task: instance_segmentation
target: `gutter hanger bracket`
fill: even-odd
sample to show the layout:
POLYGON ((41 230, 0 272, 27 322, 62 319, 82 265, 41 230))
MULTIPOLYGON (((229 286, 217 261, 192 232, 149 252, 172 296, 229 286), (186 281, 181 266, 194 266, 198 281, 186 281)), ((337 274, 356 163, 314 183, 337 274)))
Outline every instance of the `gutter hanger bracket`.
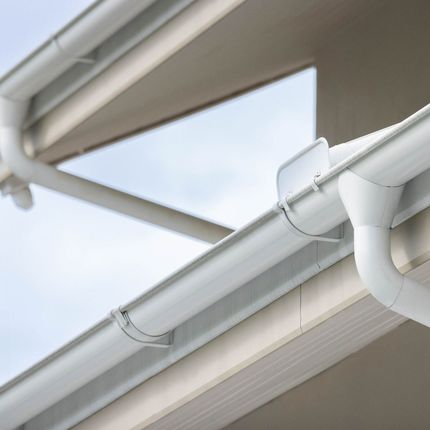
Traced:
POLYGON ((135 341, 140 343, 144 346, 154 347, 161 348, 166 348, 170 347, 173 343, 173 331, 164 334, 159 336, 153 336, 145 334, 136 327, 131 320, 127 311, 123 311, 119 308, 112 310, 110 315, 113 320, 117 323, 119 327, 127 336, 135 341))
POLYGON ((316 235, 311 235, 304 232, 297 228, 291 221, 288 216, 288 212, 292 210, 287 201, 288 196, 278 202, 276 209, 282 211, 284 215, 283 219, 284 219, 285 223, 289 229, 291 231, 295 234, 306 239, 309 239, 313 241, 333 243, 338 243, 344 238, 342 226, 340 228, 340 232, 339 237, 335 238, 330 237, 326 236, 316 235))
POLYGON ((51 41, 61 55, 77 63, 89 64, 93 64, 96 62, 95 57, 91 57, 91 56, 84 57, 74 56, 68 53, 61 45, 59 40, 57 36, 53 35, 55 36, 51 36, 51 41))
POLYGON ((408 278, 399 272, 392 261, 390 240, 391 232, 391 227, 404 186, 387 186, 372 182, 347 169, 339 177, 338 182, 339 194, 353 226, 354 230, 354 252, 357 269, 361 279, 374 297, 387 307, 406 317, 430 327, 430 287, 408 278))
POLYGON ((302 231, 292 223, 288 216, 288 212, 294 211, 288 201, 294 193, 309 185, 315 193, 321 190, 317 182, 319 177, 324 173, 328 171, 331 166, 328 143, 326 139, 321 137, 285 162, 279 167, 277 175, 277 186, 279 201, 274 210, 283 210, 285 223, 290 231, 300 237, 313 241, 336 243, 340 242, 343 238, 343 232, 341 227, 338 237, 332 237, 308 234, 302 231))
POLYGON ((319 191, 319 187, 317 183, 316 184, 316 179, 320 176, 322 175, 318 172, 317 175, 315 175, 312 179, 311 186, 314 191, 319 191))

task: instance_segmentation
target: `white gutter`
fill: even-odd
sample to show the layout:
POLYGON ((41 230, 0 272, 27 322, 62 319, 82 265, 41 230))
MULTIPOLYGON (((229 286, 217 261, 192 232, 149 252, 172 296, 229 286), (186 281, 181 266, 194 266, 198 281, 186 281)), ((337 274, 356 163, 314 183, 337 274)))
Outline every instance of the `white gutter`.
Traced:
POLYGON ((153 4, 157 0, 99 0, 84 11, 65 27, 54 35, 31 55, 2 78, 0 80, 0 96, 20 100, 27 100, 77 62, 92 62, 93 59, 84 57, 102 42, 111 36, 138 14, 153 4))
POLYGON ((156 73, 156 68, 177 54, 184 48, 246 1, 247 0, 193 0, 191 4, 181 11, 146 38, 100 73, 93 79, 63 101, 44 117, 39 120, 32 128, 37 151, 45 150, 74 131, 90 118, 140 81, 151 73, 156 73))
POLYGON ((131 321, 136 331, 165 340, 162 336, 242 285, 317 238, 308 235, 320 235, 347 220, 348 216, 338 192, 339 176, 349 168, 369 181, 379 183, 385 186, 401 186, 430 167, 430 146, 427 141, 430 134, 430 105, 401 123, 383 131, 331 149, 331 157, 339 162, 298 192, 286 199, 283 211, 277 206, 244 228, 232 234, 193 262, 164 281, 148 293, 121 308, 122 313, 116 313, 116 318, 106 319, 67 346, 4 386, 0 396, 0 414, 2 418, 2 429, 11 429, 26 421, 131 355, 143 345, 127 337, 133 332, 127 329, 127 322, 131 321))
MULTIPOLYGON (((9 430, 20 425, 130 356, 145 345, 166 347, 171 339, 167 334, 183 323, 258 275, 314 240, 313 235, 321 235, 348 219, 343 200, 351 213, 346 198, 341 199, 338 190, 338 177, 349 168, 368 181, 387 187, 400 186, 430 167, 430 146, 427 141, 430 134, 430 108, 427 107, 398 125, 379 133, 333 149, 332 156, 338 163, 302 190, 285 200, 284 211, 277 206, 249 225, 223 240, 188 266, 174 274, 152 291, 121 308, 122 312, 114 312, 114 317, 103 321, 75 340, 0 389, 0 429, 9 430)), ((105 0, 97 3, 30 58, 0 81, 0 149, 2 156, 16 176, 94 203, 117 210, 126 207, 125 212, 133 216, 139 211, 138 203, 130 203, 126 194, 64 173, 28 157, 21 146, 22 130, 29 98, 77 61, 92 61, 83 57, 105 38, 112 34, 151 2, 142 0, 105 0)), ((390 263, 387 247, 388 237, 385 233, 377 244, 377 257, 398 285, 399 278, 390 263)), ((372 292, 375 281, 369 261, 359 265, 364 280, 369 283, 372 292)), ((223 17, 232 6, 240 4, 240 0, 221 2, 216 17, 223 17)), ((165 226, 178 229, 167 211, 163 222, 165 226)), ((154 222, 154 213, 148 210, 142 218, 154 222)), ((364 238, 358 253, 368 245, 368 236, 358 234, 364 238)), ((403 288, 398 298, 402 310, 408 301, 401 299, 403 288)), ((176 211, 169 214, 181 217, 176 211)), ((381 226, 386 230, 388 222, 381 226)))
MULTIPOLYGON (((113 34, 139 13, 150 6, 156 0, 99 0, 37 50, 27 59, 0 80, 0 123, 5 127, 12 120, 17 127, 22 129, 31 97, 75 63, 88 60, 83 57, 113 34)), ((3 130, 4 137, 1 144, 1 157, 8 170, 24 182, 16 188, 2 188, 5 194, 11 194, 18 206, 25 208, 31 207, 32 203, 31 193, 25 183, 34 183, 47 188, 176 232, 214 244, 234 231, 227 227, 160 204, 156 202, 134 196, 106 186, 66 173, 29 157, 23 149, 20 136, 14 132, 3 130)), ((226 1, 225 10, 231 8, 226 1)))

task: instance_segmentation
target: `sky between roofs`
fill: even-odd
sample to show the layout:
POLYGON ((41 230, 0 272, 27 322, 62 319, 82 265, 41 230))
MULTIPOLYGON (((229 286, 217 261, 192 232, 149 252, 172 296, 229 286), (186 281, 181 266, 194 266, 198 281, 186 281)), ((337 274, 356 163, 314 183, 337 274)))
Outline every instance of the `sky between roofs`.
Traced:
MULTIPOLYGON (((206 244, 187 239, 60 195, 32 186, 36 206, 29 212, 23 212, 14 207, 10 199, 0 199, 0 290, 0 384, 22 371, 106 315, 109 310, 150 288, 153 284, 207 248, 206 244)), ((63 169, 181 208, 234 227, 239 227, 276 203, 276 170, 279 165, 314 139, 315 70, 307 70, 232 101, 64 164, 63 169)), ((86 0, 61 1, 39 0, 0 0, 0 76, 90 3, 86 0)))

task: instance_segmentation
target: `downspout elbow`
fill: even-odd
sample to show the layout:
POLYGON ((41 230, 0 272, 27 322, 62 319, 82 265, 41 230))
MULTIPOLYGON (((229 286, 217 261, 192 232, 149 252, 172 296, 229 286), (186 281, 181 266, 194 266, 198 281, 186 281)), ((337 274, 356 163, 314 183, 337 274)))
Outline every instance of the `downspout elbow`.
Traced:
POLYGON ((35 163, 25 154, 22 142, 23 133, 22 133, 21 129, 13 127, 2 127, 0 129, 0 153, 3 161, 11 171, 11 173, 23 181, 27 183, 33 182, 35 171, 35 163))
POLYGON ((32 181, 34 174, 34 166, 31 159, 26 155, 22 144, 23 136, 22 128, 28 111, 28 101, 18 100, 12 100, 0 95, 0 158, 15 177, 20 179, 22 183, 14 184, 11 188, 4 187, 2 190, 3 194, 10 194, 15 204, 22 209, 30 209, 33 205, 33 201, 32 194, 28 185, 32 181))
POLYGON ((15 176, 26 182, 31 182, 34 174, 34 166, 32 160, 26 155, 22 144, 23 136, 22 128, 28 111, 28 101, 12 100, 4 97, 0 97, 0 153, 3 161, 15 176))
POLYGON ((409 279, 399 272, 392 261, 390 241, 390 230, 404 186, 396 187, 388 187, 373 183, 361 177, 349 169, 340 175, 338 184, 340 196, 354 228, 354 252, 357 269, 360 277, 372 295, 385 306, 408 318, 412 319, 430 327, 430 289, 424 285, 409 279))

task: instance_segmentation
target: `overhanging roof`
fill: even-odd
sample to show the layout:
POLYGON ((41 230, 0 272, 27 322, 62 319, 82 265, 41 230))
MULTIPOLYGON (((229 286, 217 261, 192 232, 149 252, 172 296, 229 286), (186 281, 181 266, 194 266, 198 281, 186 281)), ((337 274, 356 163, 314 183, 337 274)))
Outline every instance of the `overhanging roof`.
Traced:
MULTIPOLYGON (((35 126, 35 131, 39 132, 39 138, 45 136, 61 136, 61 128, 66 123, 59 121, 60 122, 53 121, 53 118, 61 119, 61 115, 64 115, 63 121, 66 116, 66 113, 73 114, 73 108, 81 107, 85 106, 83 103, 88 95, 88 92, 84 93, 84 92, 80 93, 79 90, 72 98, 74 101, 70 105, 68 100, 64 101, 62 105, 60 105, 45 117, 38 122, 35 126), (54 127, 54 124, 57 129, 51 128, 50 127, 54 127), (79 103, 77 105, 76 102, 78 99, 79 103), (73 103, 75 103, 75 107, 74 107, 73 103), (84 97, 81 99, 80 97, 84 97)), ((134 92, 133 94, 127 89, 125 89, 123 94, 120 94, 110 101, 108 105, 101 103, 99 104, 99 108, 97 112, 93 113, 88 121, 93 120, 97 118, 98 112, 101 112, 108 108, 112 104, 117 103, 123 97, 131 97, 130 100, 126 98, 124 104, 119 104, 120 108, 116 114, 118 114, 123 110, 127 109, 129 106, 133 106, 133 103, 139 102, 137 96, 135 101, 134 98, 134 92)), ((50 161, 54 161, 57 159, 64 157, 62 156, 60 157, 59 153, 54 158, 53 154, 54 149, 63 147, 61 145, 57 146, 58 142, 61 142, 61 139, 65 138, 70 131, 69 138, 72 133, 77 133, 81 126, 81 122, 79 124, 72 128, 57 141, 54 138, 51 142, 52 146, 48 150, 49 145, 46 147, 39 147, 39 149, 48 149, 44 155, 45 158, 50 159, 50 161), (53 157, 51 160, 49 157, 53 157)), ((89 134, 85 135, 85 130, 81 128, 82 135, 86 137, 85 142, 90 146, 80 148, 84 150, 97 145, 105 143, 101 141, 99 142, 94 141, 92 142, 89 134)), ((153 69, 153 71, 147 75, 144 76, 139 82, 135 82, 132 88, 140 88, 139 86, 142 80, 149 76, 154 72, 160 69, 153 69)), ((73 147, 73 145, 76 145, 77 139, 72 143, 66 145, 63 141, 64 147, 68 149, 73 147)), ((111 117, 108 116, 105 120, 114 121, 115 117, 113 112, 111 117)), ((102 85, 99 83, 102 82, 103 77, 101 73, 101 75, 93 81, 100 79, 101 81, 98 82, 98 85, 102 85)), ((104 124, 106 126, 104 128, 109 128, 102 121, 98 126, 103 128, 104 124)), ((50 142, 48 141, 42 140, 38 142, 43 144, 50 142)), ((144 111, 146 108, 146 104, 139 107, 144 111)), ((130 118, 134 118, 131 112, 127 112, 130 118)), ((135 119, 140 121, 141 117, 137 115, 135 119)), ((182 50, 178 51, 178 54, 182 52, 187 48, 183 48, 182 50)), ((186 95, 193 89, 188 88, 186 95)), ((162 65, 166 64, 171 60, 166 60, 162 65)), ((65 154, 64 156, 68 156, 72 154, 65 154)), ((166 104, 165 109, 169 108, 166 104)), ((173 103, 174 98, 170 101, 173 103)), ((123 118, 124 122, 127 118, 123 118)), ((151 127, 151 124, 146 125, 151 127)), ((317 247, 317 254, 319 252, 317 247)), ((191 107, 190 110, 195 108, 191 107)), ((297 16, 296 19, 300 19, 297 16)), ((91 93, 90 96, 94 96, 91 93)), ((177 99, 181 99, 178 96, 177 99)), ((90 98, 88 101, 91 102, 90 98)), ((223 29, 226 31, 228 29, 223 29)), ((88 120, 85 119, 84 122, 88 120)), ((129 130, 127 133, 131 132, 129 130)), ((128 390, 130 387, 128 385, 128 390)), ((83 117, 80 118, 83 120, 83 117)), ((160 68, 163 66, 159 66, 160 68)), ((148 113, 149 116, 149 110, 148 113)), ((318 268, 321 269, 321 267, 318 268)))
MULTIPOLYGON (((53 162, 73 156, 176 118, 312 64, 315 52, 359 17, 383 4, 374 0, 331 0, 327 1, 271 0, 263 2, 256 0, 224 1, 224 7, 234 8, 223 18, 217 15, 207 24, 207 28, 198 32, 178 50, 169 48, 168 31, 176 26, 187 26, 198 9, 208 5, 214 10, 222 3, 199 0, 184 8, 190 2, 181 2, 181 9, 173 11, 171 2, 164 3, 163 16, 168 12, 171 19, 166 22, 160 19, 160 1, 146 11, 139 25, 151 27, 150 18, 158 19, 161 25, 151 32, 135 47, 113 64, 116 76, 120 76, 118 70, 122 68, 126 74, 137 73, 140 79, 123 85, 121 92, 112 97, 97 99, 101 87, 106 94, 115 84, 108 68, 77 90, 83 74, 91 74, 95 65, 81 64, 49 85, 33 99, 33 118, 37 152, 44 152, 43 159, 53 162), (167 54, 160 63, 150 65, 154 40, 159 43, 163 36, 162 45, 157 45, 157 49, 171 49, 171 54, 167 54), (71 93, 55 108, 62 90, 71 93), (93 103, 97 105, 85 115, 81 112, 93 103)), ((211 13, 201 8, 207 16, 211 13)))

